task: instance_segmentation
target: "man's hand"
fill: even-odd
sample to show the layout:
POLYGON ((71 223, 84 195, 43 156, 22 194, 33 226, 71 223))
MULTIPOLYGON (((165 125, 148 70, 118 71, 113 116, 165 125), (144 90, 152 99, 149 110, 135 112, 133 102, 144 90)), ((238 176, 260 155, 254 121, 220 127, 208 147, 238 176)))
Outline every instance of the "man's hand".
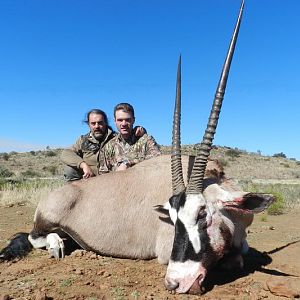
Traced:
POLYGON ((134 133, 137 138, 143 137, 142 136, 146 133, 147 133, 145 129, 146 128, 144 128, 141 126, 136 126, 134 129, 134 133))
POLYGON ((95 176, 95 175, 90 167, 91 166, 89 166, 84 162, 83 161, 80 165, 80 167, 83 171, 83 178, 85 179, 95 176))
POLYGON ((129 167, 127 165, 122 163, 123 164, 121 164, 117 167, 116 171, 122 171, 127 169, 129 167))
POLYGON ((128 160, 124 160, 124 161, 119 162, 118 167, 117 165, 116 171, 121 171, 125 170, 130 167, 130 164, 128 160))

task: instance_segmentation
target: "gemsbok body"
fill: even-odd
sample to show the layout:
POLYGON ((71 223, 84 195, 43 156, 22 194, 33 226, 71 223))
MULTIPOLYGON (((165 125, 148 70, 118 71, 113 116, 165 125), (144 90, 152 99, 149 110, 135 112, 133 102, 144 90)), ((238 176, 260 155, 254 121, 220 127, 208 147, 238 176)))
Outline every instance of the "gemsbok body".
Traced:
POLYGON ((247 252, 246 229, 252 222, 254 213, 262 211, 274 200, 272 195, 242 192, 232 181, 226 179, 222 168, 217 161, 208 159, 215 133, 240 24, 244 3, 243 1, 218 85, 207 127, 198 154, 194 157, 182 156, 180 147, 181 83, 181 56, 178 66, 171 155, 164 155, 144 161, 124 171, 111 173, 67 184, 50 193, 48 197, 39 202, 34 217, 34 227, 29 235, 19 234, 12 239, 9 245, 0 252, 0 259, 5 260, 24 255, 33 248, 47 248, 51 256, 58 258, 64 258, 64 242, 62 238, 65 234, 72 238, 84 249, 94 251, 99 254, 117 257, 146 259, 157 258, 159 262, 168 265, 164 284, 168 290, 185 293, 191 289, 199 291, 207 273, 219 260, 227 256, 234 257, 240 267, 243 267, 243 254, 247 252))

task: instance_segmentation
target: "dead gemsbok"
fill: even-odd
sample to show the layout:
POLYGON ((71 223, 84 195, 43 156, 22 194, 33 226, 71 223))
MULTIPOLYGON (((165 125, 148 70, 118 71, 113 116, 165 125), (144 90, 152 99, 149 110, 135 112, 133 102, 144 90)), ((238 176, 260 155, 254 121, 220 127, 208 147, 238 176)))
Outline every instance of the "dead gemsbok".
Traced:
POLYGON ((227 79, 240 25, 244 2, 243 1, 217 89, 206 131, 198 154, 194 160, 180 154, 181 74, 181 57, 178 66, 175 107, 173 124, 172 155, 163 155, 140 163, 125 171, 106 174, 73 184, 68 184, 50 193, 49 197, 39 202, 34 218, 34 227, 29 235, 19 233, 0 253, 0 259, 5 260, 24 255, 33 248, 46 247, 51 255, 57 258, 64 257, 64 243, 59 233, 66 234, 76 241, 83 249, 94 251, 99 254, 117 257, 148 259, 157 257, 159 262, 168 265, 165 280, 166 288, 183 294, 191 289, 198 291, 208 271, 213 265, 227 254, 233 253, 242 268, 243 263, 242 254, 247 251, 246 233, 244 229, 252 223, 253 213, 261 211, 274 200, 269 194, 257 194, 243 192, 226 179, 220 165, 215 161, 208 160, 225 90, 227 79), (184 182, 188 182, 186 188, 184 182))

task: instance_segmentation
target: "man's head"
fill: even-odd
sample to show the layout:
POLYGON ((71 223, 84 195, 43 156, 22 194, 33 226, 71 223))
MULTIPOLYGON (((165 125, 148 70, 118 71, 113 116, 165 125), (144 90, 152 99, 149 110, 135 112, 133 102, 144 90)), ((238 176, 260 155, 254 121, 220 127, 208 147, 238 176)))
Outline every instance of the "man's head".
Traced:
POLYGON ((114 114, 115 124, 118 130, 121 135, 125 140, 130 138, 132 136, 133 132, 133 125, 135 121, 134 110, 134 109, 130 104, 126 103, 121 103, 117 105, 116 105, 114 109, 114 114))
POLYGON ((85 123, 87 123, 93 136, 98 140, 102 140, 105 136, 107 133, 108 124, 108 120, 107 116, 105 112, 99 109, 92 109, 87 113, 85 123))

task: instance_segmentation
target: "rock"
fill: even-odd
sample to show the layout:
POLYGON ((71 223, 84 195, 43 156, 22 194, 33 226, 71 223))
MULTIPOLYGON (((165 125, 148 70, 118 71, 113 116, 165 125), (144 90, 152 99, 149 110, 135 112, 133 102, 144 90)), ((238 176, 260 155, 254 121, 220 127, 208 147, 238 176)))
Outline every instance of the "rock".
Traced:
POLYGON ((70 255, 70 257, 81 257, 85 255, 86 251, 84 250, 77 250, 73 251, 70 255))
POLYGON ((6 295, 0 295, 0 300, 10 300, 11 299, 9 295, 5 294, 6 295))
POLYGON ((48 300, 50 299, 46 296, 45 292, 39 291, 37 291, 35 295, 35 300, 48 300))
POLYGON ((97 254, 93 253, 90 255, 90 259, 97 259, 97 254))
POLYGON ((83 275, 84 274, 84 270, 83 269, 79 269, 79 268, 75 270, 75 274, 78 275, 83 275))
POLYGON ((284 278, 275 278, 268 280, 266 284, 270 292, 275 295, 278 296, 290 298, 295 298, 300 296, 300 294, 299 290, 294 287, 290 284, 289 280, 284 278))

